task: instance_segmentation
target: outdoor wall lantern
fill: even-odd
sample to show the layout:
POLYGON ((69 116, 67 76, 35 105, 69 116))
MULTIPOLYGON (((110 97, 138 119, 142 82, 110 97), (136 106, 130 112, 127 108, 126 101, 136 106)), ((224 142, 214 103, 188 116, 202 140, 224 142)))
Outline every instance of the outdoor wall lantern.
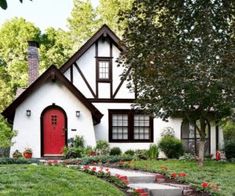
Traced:
POLYGON ((76 111, 76 117, 80 117, 80 111, 76 111))
POLYGON ((29 110, 26 110, 26 116, 29 116, 27 117, 31 116, 31 110, 27 109, 29 110))

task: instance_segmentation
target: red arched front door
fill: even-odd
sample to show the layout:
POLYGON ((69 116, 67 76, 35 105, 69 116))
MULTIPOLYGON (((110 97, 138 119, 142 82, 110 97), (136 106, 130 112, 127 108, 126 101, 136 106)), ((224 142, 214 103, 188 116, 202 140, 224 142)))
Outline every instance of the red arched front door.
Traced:
POLYGON ((58 156, 62 155, 64 146, 65 146, 66 136, 66 117, 64 112, 59 108, 55 107, 53 107, 46 109, 44 113, 43 111, 42 119, 43 127, 42 134, 43 138, 41 139, 43 140, 42 145, 42 155, 45 156, 58 156))

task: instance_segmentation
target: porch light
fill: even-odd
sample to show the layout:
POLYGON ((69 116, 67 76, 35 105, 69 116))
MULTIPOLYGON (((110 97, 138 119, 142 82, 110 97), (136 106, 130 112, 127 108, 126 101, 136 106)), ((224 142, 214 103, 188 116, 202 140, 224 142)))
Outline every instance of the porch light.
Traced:
POLYGON ((26 110, 26 116, 29 116, 27 117, 31 116, 31 110, 26 110))
POLYGON ((76 117, 80 117, 80 111, 76 111, 76 117))

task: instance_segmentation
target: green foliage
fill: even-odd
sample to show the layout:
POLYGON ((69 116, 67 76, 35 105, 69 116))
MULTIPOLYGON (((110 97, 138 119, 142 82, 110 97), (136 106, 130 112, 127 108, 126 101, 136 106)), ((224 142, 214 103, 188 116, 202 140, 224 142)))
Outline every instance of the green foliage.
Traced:
MULTIPOLYGON (((235 68, 233 60, 235 56, 233 49, 235 46, 235 28, 234 11, 235 1, 231 0, 226 1, 218 0, 199 1, 199 0, 192 1, 184 0, 180 1, 176 0, 154 1, 145 0, 141 1, 135 0, 131 10, 122 16, 127 22, 127 26, 125 30, 123 42, 129 48, 122 55, 120 59, 120 65, 123 65, 127 71, 131 65, 132 70, 128 79, 131 90, 137 91, 137 101, 141 109, 145 109, 165 120, 181 111, 184 118, 193 121, 200 120, 200 126, 198 126, 198 132, 203 141, 205 138, 205 125, 207 116, 211 113, 216 113, 216 117, 220 118, 229 115, 230 111, 235 105, 235 68)), ((204 151, 200 150, 200 160, 203 160, 204 155, 204 151)))
POLYGON ((151 159, 157 159, 159 154, 157 145, 155 144, 151 144, 148 150, 148 158, 151 159))
POLYGON ((179 157, 179 160, 186 161, 191 161, 196 160, 194 155, 193 155, 190 153, 184 153, 183 155, 179 157))
POLYGON ((110 155, 116 156, 114 155, 117 155, 118 156, 122 154, 122 152, 120 148, 118 147, 114 147, 110 149, 110 155))
POLYGON ((19 159, 9 158, 0 158, 0 165, 3 164, 28 164, 35 163, 39 163, 39 160, 37 159, 25 159, 21 157, 17 158, 19 159))
POLYGON ((135 151, 135 155, 134 155, 136 159, 145 160, 149 159, 148 158, 148 150, 143 150, 145 149, 141 150, 137 150, 135 151))
POLYGON ((15 150, 15 153, 14 151, 12 155, 14 159, 18 159, 23 157, 23 156, 21 152, 18 151, 20 150, 15 150))
POLYGON ((178 139, 172 136, 166 135, 161 138, 161 139, 158 146, 165 154, 168 158, 176 158, 178 159, 184 153, 183 146, 182 142, 178 139))
POLYGON ((102 156, 86 157, 84 157, 76 159, 64 160, 64 164, 79 164, 83 165, 92 164, 97 164, 114 163, 122 161, 130 161, 134 158, 131 156, 116 156, 106 155, 108 156, 103 155, 102 156))
POLYGON ((134 156, 135 153, 134 150, 130 150, 132 149, 125 151, 124 155, 125 153, 125 155, 134 156))
POLYGON ((226 120, 223 125, 223 127, 222 125, 224 135, 224 139, 226 142, 229 141, 235 141, 235 121, 231 120, 226 120))
POLYGON ((72 53, 72 48, 73 44, 71 39, 70 38, 69 32, 66 32, 61 29, 55 29, 51 27, 47 29, 46 29, 45 33, 41 36, 40 45, 40 67, 42 71, 43 71, 53 64, 58 66, 59 67, 65 63, 68 60, 72 53))
POLYGON ((12 144, 11 140, 16 134, 16 132, 12 130, 9 124, 0 116, 0 142, 1 140, 0 145, 0 147, 10 147, 12 144))
POLYGON ((98 155, 108 155, 110 150, 109 143, 107 141, 103 140, 98 140, 100 141, 97 141, 96 147, 96 151, 98 155))
MULTIPOLYGON (((0 0, 0 7, 5 10, 7 9, 8 5, 7 4, 7 0, 0 0)), ((18 0, 22 3, 24 1, 22 0, 18 0)), ((31 1, 32 1, 33 0, 31 0, 31 1)))
POLYGON ((75 136, 75 137, 71 139, 71 143, 69 147, 65 147, 64 150, 64 155, 66 159, 73 158, 80 158, 86 155, 85 142, 83 137, 81 136, 75 136))
POLYGON ((226 141, 224 145, 224 149, 226 158, 229 160, 233 159, 234 157, 235 159, 235 141, 226 141))

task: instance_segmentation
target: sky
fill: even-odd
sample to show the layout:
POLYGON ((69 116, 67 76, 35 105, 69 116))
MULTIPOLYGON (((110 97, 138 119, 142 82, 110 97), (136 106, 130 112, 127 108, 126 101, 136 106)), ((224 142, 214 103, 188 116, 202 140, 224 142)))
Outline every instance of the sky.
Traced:
MULTIPOLYGON (((72 11, 73 4, 73 0, 31 0, 33 1, 27 0, 23 0, 23 3, 20 3, 19 0, 7 0, 8 4, 8 6, 7 10, 4 10, 0 8, 0 25, 2 25, 5 21, 10 19, 14 17, 22 17, 26 19, 28 21, 32 22, 43 31, 48 27, 61 28, 65 30, 67 30, 67 18, 70 16, 70 12, 72 11)), ((97 6, 99 0, 91 0, 93 6, 97 6)))

